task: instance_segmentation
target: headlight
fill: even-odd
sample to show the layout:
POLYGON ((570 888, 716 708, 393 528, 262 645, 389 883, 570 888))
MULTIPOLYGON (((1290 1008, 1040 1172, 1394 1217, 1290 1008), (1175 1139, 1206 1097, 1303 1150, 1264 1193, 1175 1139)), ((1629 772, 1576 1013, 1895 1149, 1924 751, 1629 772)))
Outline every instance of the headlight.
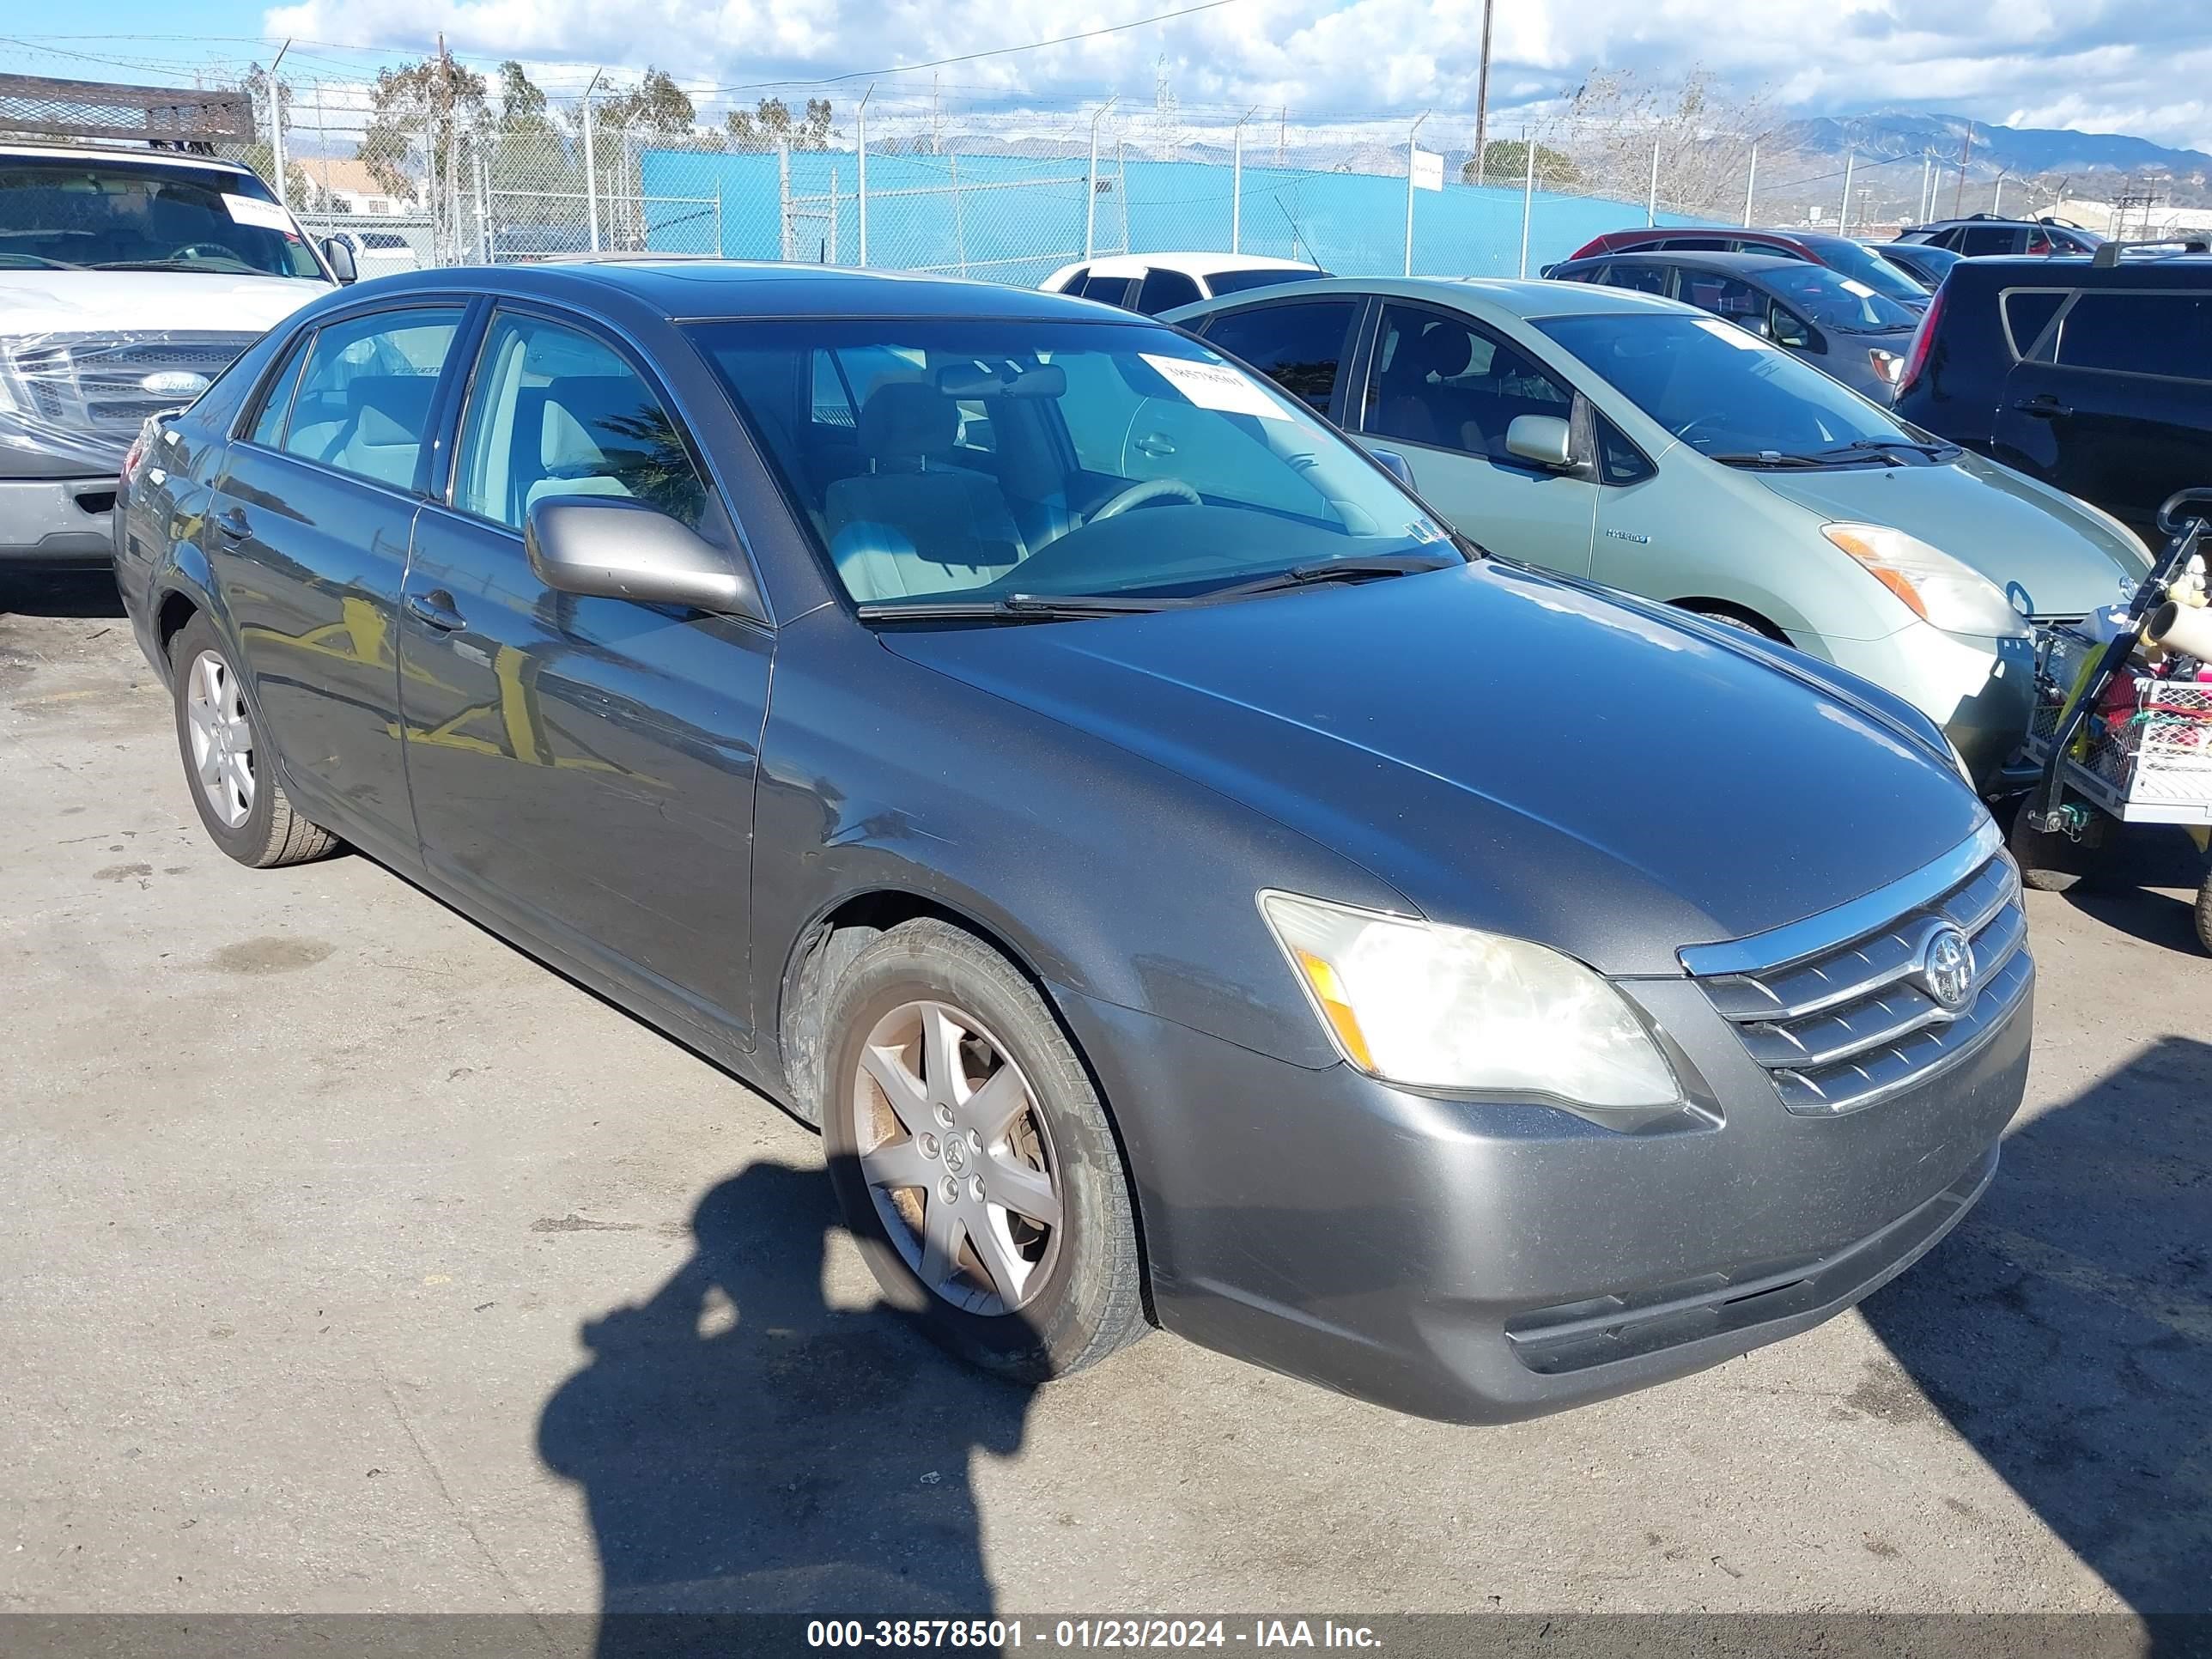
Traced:
POLYGON ((1919 617, 1944 632, 1989 638, 2021 637, 2027 634, 2027 623, 1993 583, 1955 558, 1907 533, 1884 526, 1836 521, 1822 526, 1826 538, 1859 563, 1919 617))
POLYGON ((1378 1078, 1408 1085, 1556 1097, 1595 1108, 1633 1109, 1672 1105, 1683 1097, 1672 1068, 1632 1009, 1604 978, 1579 963, 1540 945, 1504 936, 1370 912, 1282 892, 1260 894, 1262 913, 1340 1051, 1352 1064, 1378 1078))

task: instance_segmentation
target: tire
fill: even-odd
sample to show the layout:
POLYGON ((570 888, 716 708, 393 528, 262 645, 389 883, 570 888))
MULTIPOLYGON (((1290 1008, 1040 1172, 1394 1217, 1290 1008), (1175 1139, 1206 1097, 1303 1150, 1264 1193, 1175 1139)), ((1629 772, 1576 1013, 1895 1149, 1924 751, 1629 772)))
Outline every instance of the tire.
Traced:
POLYGON ((1778 630, 1768 625, 1726 611, 1691 605, 1680 607, 1708 621, 1739 630, 1771 642, 1787 643, 1786 639, 1778 630))
POLYGON ((820 1100, 832 1181, 848 1224, 890 1303, 915 1316, 933 1340, 981 1368, 1028 1383, 1085 1369, 1146 1334, 1140 1262, 1127 1176, 1110 1123, 1079 1054, 1031 983, 975 937, 940 921, 923 918, 890 929, 861 949, 829 991, 820 1100))
POLYGON ((2201 946, 2209 953, 2212 953, 2212 869, 2209 869, 2198 892, 2195 909, 2196 929, 2201 946))
POLYGON ((2060 833, 2033 830, 2027 826, 2025 801, 2014 816, 2008 838, 2008 848, 2020 868, 2023 885, 2033 891, 2059 894, 2069 890, 2083 878, 2086 849, 2060 833))
POLYGON ((241 693, 239 673, 213 624, 204 614, 194 616, 173 640, 170 649, 175 727, 190 796, 210 838, 230 857, 251 867, 264 868, 299 863, 326 855, 338 845, 337 839, 296 812, 276 778, 270 748, 241 693), (218 726, 228 733, 228 748, 216 732, 218 726))

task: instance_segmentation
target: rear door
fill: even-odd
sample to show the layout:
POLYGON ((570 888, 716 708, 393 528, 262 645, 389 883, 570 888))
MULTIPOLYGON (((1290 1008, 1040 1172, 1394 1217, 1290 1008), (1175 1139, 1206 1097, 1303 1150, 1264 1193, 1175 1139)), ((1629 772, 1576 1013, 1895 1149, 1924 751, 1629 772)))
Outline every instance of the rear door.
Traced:
POLYGON ((1407 461, 1421 495, 1473 538, 1509 557, 1577 574, 1589 571, 1597 487, 1590 478, 1556 471, 1513 456, 1505 445, 1511 422, 1523 415, 1577 420, 1577 398, 1568 385, 1517 344, 1463 314, 1409 301, 1385 301, 1375 327, 1355 436, 1367 448, 1395 451, 1407 461))
POLYGON ((2212 289, 2095 288, 2076 290, 2059 302, 2050 290, 2008 290, 2002 296, 2010 335, 2022 356, 2008 374, 1994 433, 1996 457, 2116 514, 2155 548, 2165 539, 2154 525, 2156 507, 2176 489, 2212 481, 2212 289))
POLYGON ((230 446, 216 489, 207 544, 210 564, 265 726, 309 815, 349 838, 380 842, 378 851, 413 853, 399 738, 394 623, 414 518, 434 458, 433 410, 465 306, 416 303, 328 320, 293 349, 263 388, 245 434, 230 446))
POLYGON ((502 306, 485 328, 459 424, 449 501, 428 503, 416 526, 400 629, 401 702, 414 819, 428 867, 554 946, 629 979, 677 1014, 745 1044, 752 799, 775 636, 763 624, 672 606, 554 592, 531 569, 521 534, 530 505, 551 495, 644 500, 739 556, 732 515, 711 485, 677 407, 634 356, 576 318, 502 306))

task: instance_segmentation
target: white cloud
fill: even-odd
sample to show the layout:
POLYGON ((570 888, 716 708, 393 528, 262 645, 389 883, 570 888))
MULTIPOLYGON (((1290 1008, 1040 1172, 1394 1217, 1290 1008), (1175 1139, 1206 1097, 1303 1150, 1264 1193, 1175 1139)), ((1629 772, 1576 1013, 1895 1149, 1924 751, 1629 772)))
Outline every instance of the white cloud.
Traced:
MULTIPOLYGON (((1699 65, 1741 88, 1765 88, 1796 111, 1832 114, 1886 105, 1943 110, 1991 120, 2130 132, 2165 143, 2212 149, 2212 99, 2190 94, 2212 83, 2212 8, 2154 0, 1497 0, 1493 106, 1555 99, 1593 68, 1631 69, 1668 78, 1699 65)), ((265 33, 420 50, 440 28, 457 52, 635 69, 653 62, 702 87, 807 80, 965 54, 1129 21, 1168 0, 307 0, 266 13, 265 33)), ((1288 106, 1294 116, 1423 109, 1472 114, 1481 21, 1477 0, 1239 0, 1209 12, 1093 40, 959 64, 939 74, 951 94, 1071 100, 1113 92, 1148 105, 1159 55, 1182 106, 1288 106)), ((885 79, 907 96, 930 91, 927 72, 885 79)), ((842 102, 859 94, 851 83, 830 90, 842 102)))

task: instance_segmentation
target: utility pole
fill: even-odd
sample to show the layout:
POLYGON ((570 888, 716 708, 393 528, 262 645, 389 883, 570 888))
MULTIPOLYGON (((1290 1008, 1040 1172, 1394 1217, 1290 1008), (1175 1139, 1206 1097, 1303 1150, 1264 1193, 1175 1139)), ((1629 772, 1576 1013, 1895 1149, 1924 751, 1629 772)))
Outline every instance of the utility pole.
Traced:
POLYGON ((588 222, 587 240, 589 251, 595 252, 600 251, 593 127, 591 98, 605 71, 596 70, 582 96, 582 112, 586 204, 588 222))
POLYGON ((270 110, 270 144, 276 198, 280 204, 287 204, 286 163, 283 135, 283 100, 277 70, 292 41, 288 38, 273 61, 267 79, 270 110))
POLYGON ((1916 222, 1926 222, 1929 214, 1929 199, 1932 183, 1932 151, 1923 149, 1923 173, 1916 222))
POLYGON ((1962 216, 1963 198, 1973 142, 1973 123, 1970 120, 1965 139, 1958 182, 1954 196, 1954 217, 1962 216))
POLYGON ((1483 0, 1475 132, 1475 183, 1479 187, 1485 183, 1486 167, 1487 94, 1492 54, 1493 0, 1483 0))
POLYGON ((1656 225, 1656 215, 1660 161, 1661 141, 1659 132, 1655 129, 1652 139, 1649 187, 1647 200, 1647 226, 1656 225))
POLYGON ((1754 143, 1750 151, 1745 203, 1742 222, 1744 226, 1748 227, 1753 222, 1755 190, 1757 176, 1758 147, 1754 143))

